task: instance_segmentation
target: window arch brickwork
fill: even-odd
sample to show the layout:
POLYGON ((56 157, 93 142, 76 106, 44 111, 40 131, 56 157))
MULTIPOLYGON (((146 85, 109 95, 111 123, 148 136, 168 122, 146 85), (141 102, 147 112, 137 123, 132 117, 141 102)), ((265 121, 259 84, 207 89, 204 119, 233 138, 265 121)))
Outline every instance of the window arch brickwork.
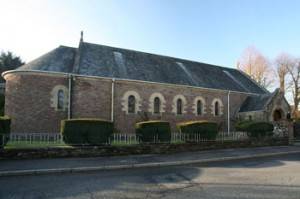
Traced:
POLYGON ((193 104, 192 109, 193 107, 193 112, 197 117, 198 115, 198 101, 201 101, 202 105, 202 112, 201 116, 202 115, 206 114, 206 103, 204 98, 200 96, 199 96, 195 98, 193 104))
POLYGON ((129 96, 134 96, 135 100, 135 105, 134 109, 135 113, 137 113, 141 111, 141 104, 142 100, 139 94, 135 91, 128 91, 123 95, 122 100, 122 111, 124 111, 128 114, 129 112, 128 107, 129 101, 128 103, 129 96))
POLYGON ((155 110, 153 109, 155 109, 154 104, 155 98, 159 98, 160 102, 159 113, 160 114, 165 112, 166 102, 165 98, 164 97, 161 93, 154 93, 150 96, 149 101, 149 110, 147 110, 151 113, 154 113, 155 110))
POLYGON ((172 112, 177 115, 177 103, 178 99, 181 99, 182 103, 182 112, 181 116, 182 115, 186 113, 188 112, 186 110, 187 106, 187 102, 186 98, 182 95, 176 95, 173 99, 172 108, 172 112))
POLYGON ((211 104, 211 114, 215 116, 219 116, 223 115, 224 107, 223 103, 222 103, 221 99, 217 98, 214 98, 211 104), (215 114, 215 107, 217 101, 218 107, 219 105, 218 112, 220 114, 216 115, 215 114))
POLYGON ((54 108, 57 111, 64 111, 68 109, 68 88, 63 85, 58 85, 54 87, 51 92, 51 102, 50 106, 54 108))

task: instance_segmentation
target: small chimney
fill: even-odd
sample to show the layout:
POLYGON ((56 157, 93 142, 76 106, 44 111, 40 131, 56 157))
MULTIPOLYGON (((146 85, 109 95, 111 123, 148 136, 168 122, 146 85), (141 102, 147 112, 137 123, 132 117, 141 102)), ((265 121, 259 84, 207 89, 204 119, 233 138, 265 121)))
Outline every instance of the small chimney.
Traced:
POLYGON ((83 42, 83 31, 81 31, 80 43, 83 42))
POLYGON ((240 69, 240 62, 238 60, 236 64, 237 69, 240 69))

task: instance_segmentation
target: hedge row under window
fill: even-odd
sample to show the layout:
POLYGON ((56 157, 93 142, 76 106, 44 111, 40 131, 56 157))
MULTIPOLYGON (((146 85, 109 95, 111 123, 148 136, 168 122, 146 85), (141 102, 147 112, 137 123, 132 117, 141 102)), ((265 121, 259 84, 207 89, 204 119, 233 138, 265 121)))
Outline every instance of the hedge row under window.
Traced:
MULTIPOLYGON (((61 124, 61 132, 63 136, 65 143, 72 145, 98 145, 108 143, 110 138, 113 133, 114 127, 112 122, 103 120, 95 119, 71 119, 69 120, 63 120, 61 124)), ((136 123, 135 127, 136 131, 135 131, 138 138, 142 142, 147 142, 151 143, 156 142, 171 142, 171 132, 170 123, 165 121, 155 120, 153 121, 147 121, 136 123)), ((217 123, 205 121, 192 121, 194 122, 179 123, 178 127, 182 133, 191 134, 200 134, 201 138, 211 140, 215 139, 218 132, 217 123)))
POLYGON ((136 134, 142 142, 170 142, 171 140, 171 131, 169 122, 161 121, 144 121, 146 122, 142 122, 136 123, 135 127, 136 129, 136 134))
POLYGON ((181 133, 190 134, 199 134, 201 138, 209 140, 215 140, 218 133, 218 124, 214 122, 211 122, 203 120, 204 121, 190 121, 177 124, 177 126, 181 133))
MULTIPOLYGON (((99 144, 109 143, 109 140, 114 130, 114 126, 112 122, 103 120, 95 119, 72 119, 68 120, 62 120, 61 131, 65 143, 74 145, 78 144, 101 145, 99 144)), ((137 136, 141 142, 171 142, 171 132, 170 123, 165 121, 155 120, 153 121, 147 121, 136 123, 135 127, 135 131, 137 136)), ((202 121, 189 121, 187 122, 178 123, 177 126, 181 133, 195 135, 195 134, 200 135, 200 138, 210 140, 215 140, 217 136, 218 132, 218 125, 216 122, 202 121)), ((267 136, 272 134, 273 130, 273 124, 266 122, 242 121, 236 125, 236 129, 242 131, 246 131, 249 137, 254 138, 259 138, 267 136)))
POLYGON ((98 145, 108 143, 110 137, 113 133, 113 123, 109 121, 97 119, 69 119, 67 120, 62 120, 61 125, 61 132, 63 136, 64 142, 68 144, 75 145, 79 144, 80 145, 98 145))
POLYGON ((236 130, 240 131, 244 131, 247 132, 247 135, 252 138, 262 138, 268 136, 272 136, 274 127, 272 123, 268 122, 263 122, 246 120, 244 121, 242 121, 236 124, 236 130))

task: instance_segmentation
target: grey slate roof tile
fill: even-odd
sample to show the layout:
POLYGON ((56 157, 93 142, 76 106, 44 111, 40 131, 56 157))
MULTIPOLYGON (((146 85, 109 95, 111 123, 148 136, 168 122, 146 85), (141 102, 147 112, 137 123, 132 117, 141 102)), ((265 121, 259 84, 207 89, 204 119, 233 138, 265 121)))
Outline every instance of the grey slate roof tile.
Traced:
POLYGON ((272 99, 279 91, 279 89, 277 89, 272 93, 253 96, 248 96, 240 108, 239 112, 259 111, 266 109, 265 108, 272 99))
POLYGON ((163 83, 177 84, 217 89, 264 94, 269 93, 257 85, 247 76, 236 69, 228 68, 187 60, 165 56, 106 46, 82 42, 78 49, 61 46, 33 61, 19 68, 21 70, 36 70, 51 71, 71 73, 76 73, 81 75, 85 75, 105 77, 112 77, 126 79, 139 80, 163 83), (76 56, 79 56, 78 63, 73 64, 76 56))
POLYGON ((75 55, 76 53, 76 48, 74 48, 63 46, 59 46, 59 47, 51 51, 32 61, 18 68, 18 69, 25 70, 37 70, 48 71, 63 72, 67 73, 71 72, 73 67, 75 55))

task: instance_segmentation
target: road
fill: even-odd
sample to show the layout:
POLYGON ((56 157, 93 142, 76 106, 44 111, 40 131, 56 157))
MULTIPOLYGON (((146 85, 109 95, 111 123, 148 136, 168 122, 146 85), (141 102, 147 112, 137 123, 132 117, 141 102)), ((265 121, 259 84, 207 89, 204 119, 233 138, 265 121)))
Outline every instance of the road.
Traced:
POLYGON ((204 165, 195 165, 145 169, 134 169, 85 173, 34 176, 4 177, 0 178, 0 199, 28 199, 67 198, 84 199, 89 198, 93 199, 100 198, 147 198, 151 199, 158 198, 174 199, 181 198, 187 199, 192 198, 212 198, 229 199, 240 198, 244 199, 249 198, 273 199, 300 198, 300 154, 296 154, 277 157, 234 161, 204 165))

